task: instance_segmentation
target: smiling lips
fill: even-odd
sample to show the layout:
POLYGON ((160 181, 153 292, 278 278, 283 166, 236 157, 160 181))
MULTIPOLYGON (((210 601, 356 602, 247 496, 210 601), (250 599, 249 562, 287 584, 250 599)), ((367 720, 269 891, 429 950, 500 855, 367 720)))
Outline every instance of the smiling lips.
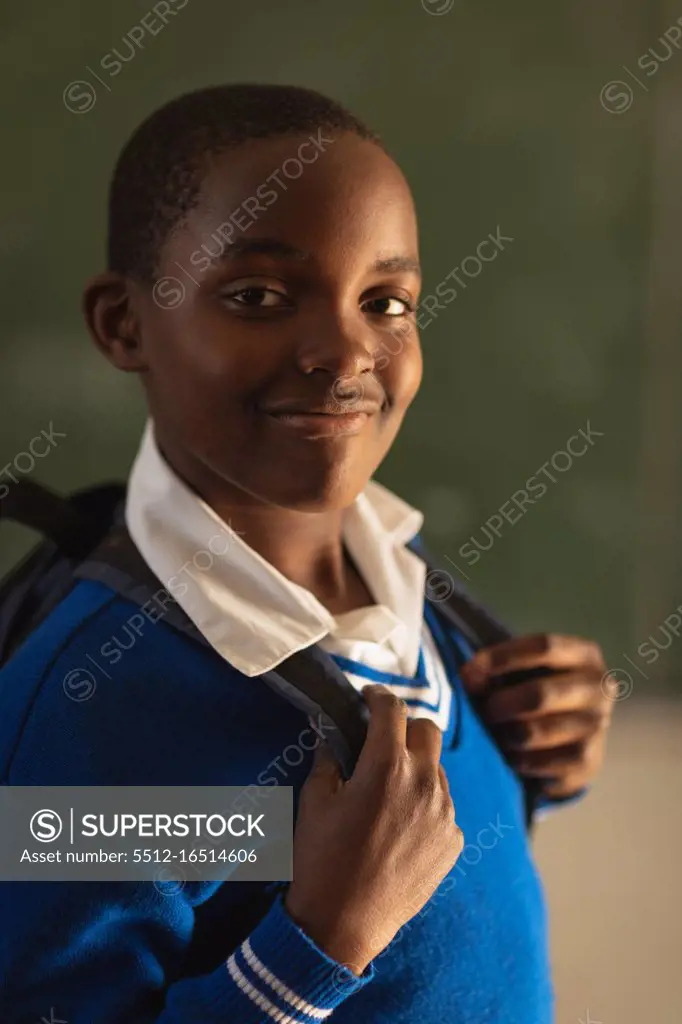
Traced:
POLYGON ((320 406, 310 406, 290 404, 271 407, 263 411, 275 421, 285 427, 299 432, 306 438, 345 436, 359 433, 367 423, 380 409, 380 403, 366 401, 354 403, 349 410, 345 411, 342 403, 336 401, 320 406))

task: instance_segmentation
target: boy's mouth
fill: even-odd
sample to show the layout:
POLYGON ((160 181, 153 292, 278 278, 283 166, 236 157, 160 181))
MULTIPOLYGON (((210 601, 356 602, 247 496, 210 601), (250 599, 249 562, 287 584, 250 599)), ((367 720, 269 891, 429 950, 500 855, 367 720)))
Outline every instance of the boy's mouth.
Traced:
POLYGON ((272 419, 283 427, 299 432, 302 436, 310 438, 346 436, 359 433, 367 423, 381 408, 380 403, 364 401, 344 404, 335 401, 331 401, 322 405, 315 406, 292 403, 283 403, 271 406, 263 410, 272 419))

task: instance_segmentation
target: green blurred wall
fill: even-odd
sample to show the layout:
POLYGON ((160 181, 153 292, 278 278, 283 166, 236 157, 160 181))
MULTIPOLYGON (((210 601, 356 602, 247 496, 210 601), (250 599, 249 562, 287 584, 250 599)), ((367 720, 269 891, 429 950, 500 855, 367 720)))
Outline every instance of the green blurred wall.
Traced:
MULTIPOLYGON (((682 545, 672 526, 679 519, 682 464, 671 474, 682 430, 676 407, 669 409, 660 472, 669 485, 660 496, 643 485, 642 462, 657 428, 647 425, 646 383, 650 375, 652 186, 659 90, 679 89, 682 55, 676 52, 645 87, 634 87, 630 109, 613 114, 599 102, 604 83, 622 78, 679 12, 639 0, 534 3, 468 2, 445 0, 290 0, 286 3, 189 0, 115 77, 107 77, 99 63, 153 6, 128 0, 112 5, 73 0, 55 6, 30 0, 0 13, 5 156, 0 167, 2 211, 0 466, 50 423, 68 436, 35 470, 41 479, 66 489, 126 473, 144 418, 136 381, 113 372, 90 346, 78 311, 83 280, 103 263, 106 185, 117 152, 139 120, 163 101, 188 89, 222 81, 270 81, 313 86, 348 104, 382 133, 413 184, 420 217, 426 295, 496 227, 514 239, 423 332, 426 383, 379 478, 427 511, 426 535, 436 553, 451 558, 469 575, 471 587, 522 630, 551 629, 599 636, 612 665, 624 665, 623 652, 644 667, 648 680, 633 672, 636 692, 675 682, 682 654, 673 644, 651 671, 637 658, 636 648, 682 600, 682 585, 676 590, 682 545), (469 568, 457 550, 587 421, 603 435, 514 526, 506 524, 492 549, 469 568), (64 90, 77 79, 96 87, 95 105, 86 113, 71 113, 63 101, 64 90), (657 536, 657 507, 668 523, 666 536, 657 536)), ((9 566, 28 538, 6 524, 0 532, 0 570, 9 566)))

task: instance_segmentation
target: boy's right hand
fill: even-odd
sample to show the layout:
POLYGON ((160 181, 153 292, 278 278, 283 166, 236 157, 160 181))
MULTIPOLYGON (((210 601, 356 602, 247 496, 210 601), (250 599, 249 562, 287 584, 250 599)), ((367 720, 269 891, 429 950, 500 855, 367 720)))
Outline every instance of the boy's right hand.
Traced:
POLYGON ((464 846, 463 834, 457 826, 445 771, 440 764, 442 731, 428 719, 407 720, 407 705, 382 685, 370 685, 362 690, 371 714, 366 739, 351 780, 344 782, 332 753, 323 744, 316 752, 313 768, 301 792, 294 841, 294 876, 284 902, 290 916, 323 951, 358 974, 389 944, 401 927, 422 908, 455 863, 464 846))

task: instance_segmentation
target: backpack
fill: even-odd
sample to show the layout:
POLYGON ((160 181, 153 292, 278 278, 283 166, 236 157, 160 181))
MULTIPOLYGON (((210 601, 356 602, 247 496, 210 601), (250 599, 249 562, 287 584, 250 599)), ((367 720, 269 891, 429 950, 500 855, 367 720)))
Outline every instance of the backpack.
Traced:
MULTIPOLYGON (((0 504, 0 517, 34 529, 45 538, 0 582, 0 670, 29 636, 82 578, 101 582, 139 606, 165 588, 145 562, 127 530, 124 519, 126 485, 114 482, 79 491, 66 498, 24 477, 11 486, 0 504)), ((344 778, 350 778, 365 739, 368 715, 365 702, 330 656, 316 644, 294 654, 260 677, 270 688, 307 715, 324 721, 326 738, 339 763, 344 778)), ((425 595, 448 627, 454 627, 475 650, 510 638, 512 634, 492 613, 474 600, 449 574, 447 600, 425 595)), ((203 644, 207 642, 178 604, 170 598, 163 619, 203 644)), ((406 545, 426 562, 427 573, 441 572, 418 537, 406 545)), ((536 784, 525 785, 527 822, 530 827, 539 792, 536 784)), ((463 655, 456 650, 459 665, 463 655)))

